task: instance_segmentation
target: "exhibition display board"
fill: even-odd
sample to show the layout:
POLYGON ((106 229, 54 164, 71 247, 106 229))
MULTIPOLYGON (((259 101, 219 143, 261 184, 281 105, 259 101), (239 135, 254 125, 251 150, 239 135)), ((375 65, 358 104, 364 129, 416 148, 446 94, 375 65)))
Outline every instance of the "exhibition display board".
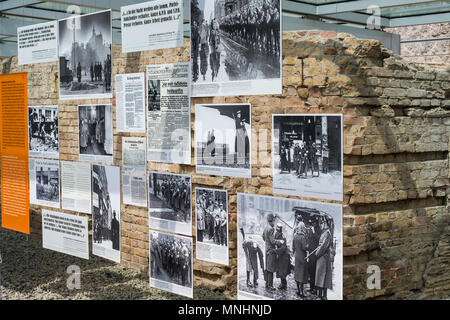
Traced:
POLYGON ((27 73, 14 74, 0 75, 0 118, 1 174, 1 203, 2 227, 25 233, 30 233, 29 208, 28 143, 28 122, 27 83, 27 73))

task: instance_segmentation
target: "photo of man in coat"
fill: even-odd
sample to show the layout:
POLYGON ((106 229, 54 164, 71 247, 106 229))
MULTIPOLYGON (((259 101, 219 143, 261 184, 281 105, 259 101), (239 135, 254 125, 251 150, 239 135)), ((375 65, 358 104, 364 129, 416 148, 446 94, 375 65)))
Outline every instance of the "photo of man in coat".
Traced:
POLYGON ((257 287, 258 285, 259 272, 258 263, 258 258, 260 263, 260 267, 264 272, 264 258, 263 253, 257 242, 250 239, 246 240, 245 235, 243 228, 241 228, 241 232, 243 236, 243 242, 242 246, 244 250, 246 258, 246 273, 247 279, 246 283, 248 287, 257 287), (253 271, 253 285, 250 281, 250 276, 253 271))
POLYGON ((265 229, 262 237, 265 244, 265 254, 266 266, 265 271, 266 289, 270 290, 274 290, 273 284, 273 280, 274 272, 277 272, 276 261, 277 257, 276 256, 275 246, 276 242, 274 238, 274 231, 275 217, 271 212, 267 217, 268 224, 265 229))
POLYGON ((329 227, 328 222, 322 219, 321 224, 321 228, 322 232, 320 237, 318 246, 315 254, 317 258, 315 286, 318 288, 318 295, 321 300, 327 300, 327 289, 332 289, 332 275, 331 254, 333 239, 329 227))

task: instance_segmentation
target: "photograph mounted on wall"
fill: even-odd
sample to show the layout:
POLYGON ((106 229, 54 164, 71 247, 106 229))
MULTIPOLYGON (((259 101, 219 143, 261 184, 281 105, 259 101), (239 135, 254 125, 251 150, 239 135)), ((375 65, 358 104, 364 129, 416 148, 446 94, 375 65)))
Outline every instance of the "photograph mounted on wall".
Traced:
POLYGON ((226 190, 211 189, 203 188, 196 188, 196 202, 195 206, 196 214, 196 259, 225 265, 229 265, 228 226, 228 194, 226 190))
POLYGON ((59 159, 59 137, 58 114, 58 106, 30 106, 28 108, 29 122, 28 120, 29 132, 28 136, 29 142, 29 156, 42 158, 59 159))
POLYGON ((218 0, 190 0, 191 20, 191 61, 192 97, 270 94, 281 94, 282 90, 281 41, 281 0, 238 0, 234 1, 218 0))
POLYGON ((29 159, 29 168, 30 204, 35 204, 37 205, 55 208, 60 208, 60 185, 59 160, 31 159, 29 159))
POLYGON ((159 289, 192 298, 193 294, 193 243, 192 238, 154 231, 150 231, 150 286, 159 289))
POLYGON ((273 191, 278 194, 299 196, 341 201, 343 200, 343 138, 342 115, 336 114, 286 114, 284 115, 273 115, 273 154, 273 191))
POLYGON ((192 235, 192 213, 191 200, 192 194, 191 175, 186 175, 165 173, 149 172, 149 227, 151 228, 188 235, 192 235))
POLYGON ((120 180, 120 167, 97 165, 92 165, 92 220, 93 254, 115 262, 120 263, 120 257, 121 247, 120 243, 121 235, 121 209, 120 180))
POLYGON ((343 276, 342 215, 342 205, 265 196, 238 193, 238 298, 242 300, 268 299, 285 300, 342 300, 343 276))
POLYGON ((112 98, 112 21, 111 10, 98 12, 69 18, 58 21, 59 29, 59 95, 61 100, 85 99, 106 98, 112 98))
POLYGON ((251 104, 205 104, 205 105, 195 105, 195 154, 196 172, 200 174, 206 174, 245 178, 251 178, 251 104))
POLYGON ((82 105, 78 106, 78 111, 79 119, 78 123, 79 129, 79 161, 86 161, 112 163, 113 161, 113 120, 112 105, 82 105))

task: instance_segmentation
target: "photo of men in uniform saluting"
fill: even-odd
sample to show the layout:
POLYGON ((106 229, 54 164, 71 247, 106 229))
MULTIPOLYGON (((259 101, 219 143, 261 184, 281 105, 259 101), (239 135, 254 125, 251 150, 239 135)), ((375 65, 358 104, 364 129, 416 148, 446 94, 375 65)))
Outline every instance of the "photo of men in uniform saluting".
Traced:
POLYGON ((187 175, 182 175, 165 173, 149 172, 149 209, 150 227, 166 231, 175 232, 190 235, 192 234, 192 213, 191 202, 192 194, 191 177, 187 175))
POLYGON ((193 294, 193 247, 192 238, 154 231, 150 231, 150 286, 156 288, 164 290, 192 298, 193 294))
POLYGON ((342 115, 336 114, 282 114, 273 116, 273 183, 274 193, 342 201, 343 197, 343 148, 342 115))
POLYGON ((240 299, 253 299, 264 298, 286 300, 342 300, 342 205, 245 194, 238 194, 238 229, 240 233, 238 237, 238 294, 240 299))

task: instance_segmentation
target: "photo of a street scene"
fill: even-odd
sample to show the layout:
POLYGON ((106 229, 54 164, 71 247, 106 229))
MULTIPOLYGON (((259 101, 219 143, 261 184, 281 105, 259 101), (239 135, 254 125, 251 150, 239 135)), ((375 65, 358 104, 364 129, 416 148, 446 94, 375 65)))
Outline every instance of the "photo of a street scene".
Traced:
POLYGON ((36 198, 38 201, 41 200, 51 202, 59 207, 60 198, 59 177, 59 166, 36 166, 36 198))
POLYGON ((161 109, 161 80, 148 80, 148 111, 160 111, 161 109))
POLYGON ((29 150, 30 156, 55 159, 59 159, 59 141, 58 118, 58 106, 35 106, 28 108, 29 124, 29 150))
POLYGON ((273 185, 274 193, 342 201, 343 191, 342 161, 343 157, 342 141, 342 115, 307 115, 293 114, 291 115, 273 115, 273 172, 274 180, 273 185))
POLYGON ((193 243, 191 238, 154 231, 150 231, 150 286, 190 297, 192 297, 193 289, 193 243))
MULTIPOLYGON (((280 0, 191 0, 191 59, 193 91, 193 96, 203 96, 214 95, 210 86, 206 91, 202 92, 202 84, 214 84, 219 85, 227 82, 281 79, 281 25, 280 0)), ((281 81, 275 81, 275 83, 265 82, 259 84, 255 83, 251 84, 247 82, 248 94, 281 93, 281 81)), ((219 92, 225 95, 233 95, 233 90, 224 90, 219 92)), ((233 86, 234 91, 240 88, 233 86)))
POLYGON ((192 194, 191 177, 187 175, 183 175, 149 172, 149 206, 150 226, 155 228, 162 229, 166 231, 174 231, 178 230, 179 233, 188 234, 192 223, 192 215, 191 200, 192 194), (182 229, 173 229, 178 227, 182 229))
POLYGON ((247 194, 238 194, 238 287, 240 299, 253 299, 264 298, 282 300, 342 300, 342 205, 247 194))
POLYGON ((93 227, 93 253, 105 258, 116 262, 120 262, 120 224, 121 218, 120 195, 120 168, 111 166, 93 165, 92 170, 92 210, 93 218, 92 223, 93 227))
POLYGON ((59 21, 59 69, 60 75, 59 79, 60 95, 60 99, 101 98, 112 98, 112 29, 111 10, 65 19, 59 21))

